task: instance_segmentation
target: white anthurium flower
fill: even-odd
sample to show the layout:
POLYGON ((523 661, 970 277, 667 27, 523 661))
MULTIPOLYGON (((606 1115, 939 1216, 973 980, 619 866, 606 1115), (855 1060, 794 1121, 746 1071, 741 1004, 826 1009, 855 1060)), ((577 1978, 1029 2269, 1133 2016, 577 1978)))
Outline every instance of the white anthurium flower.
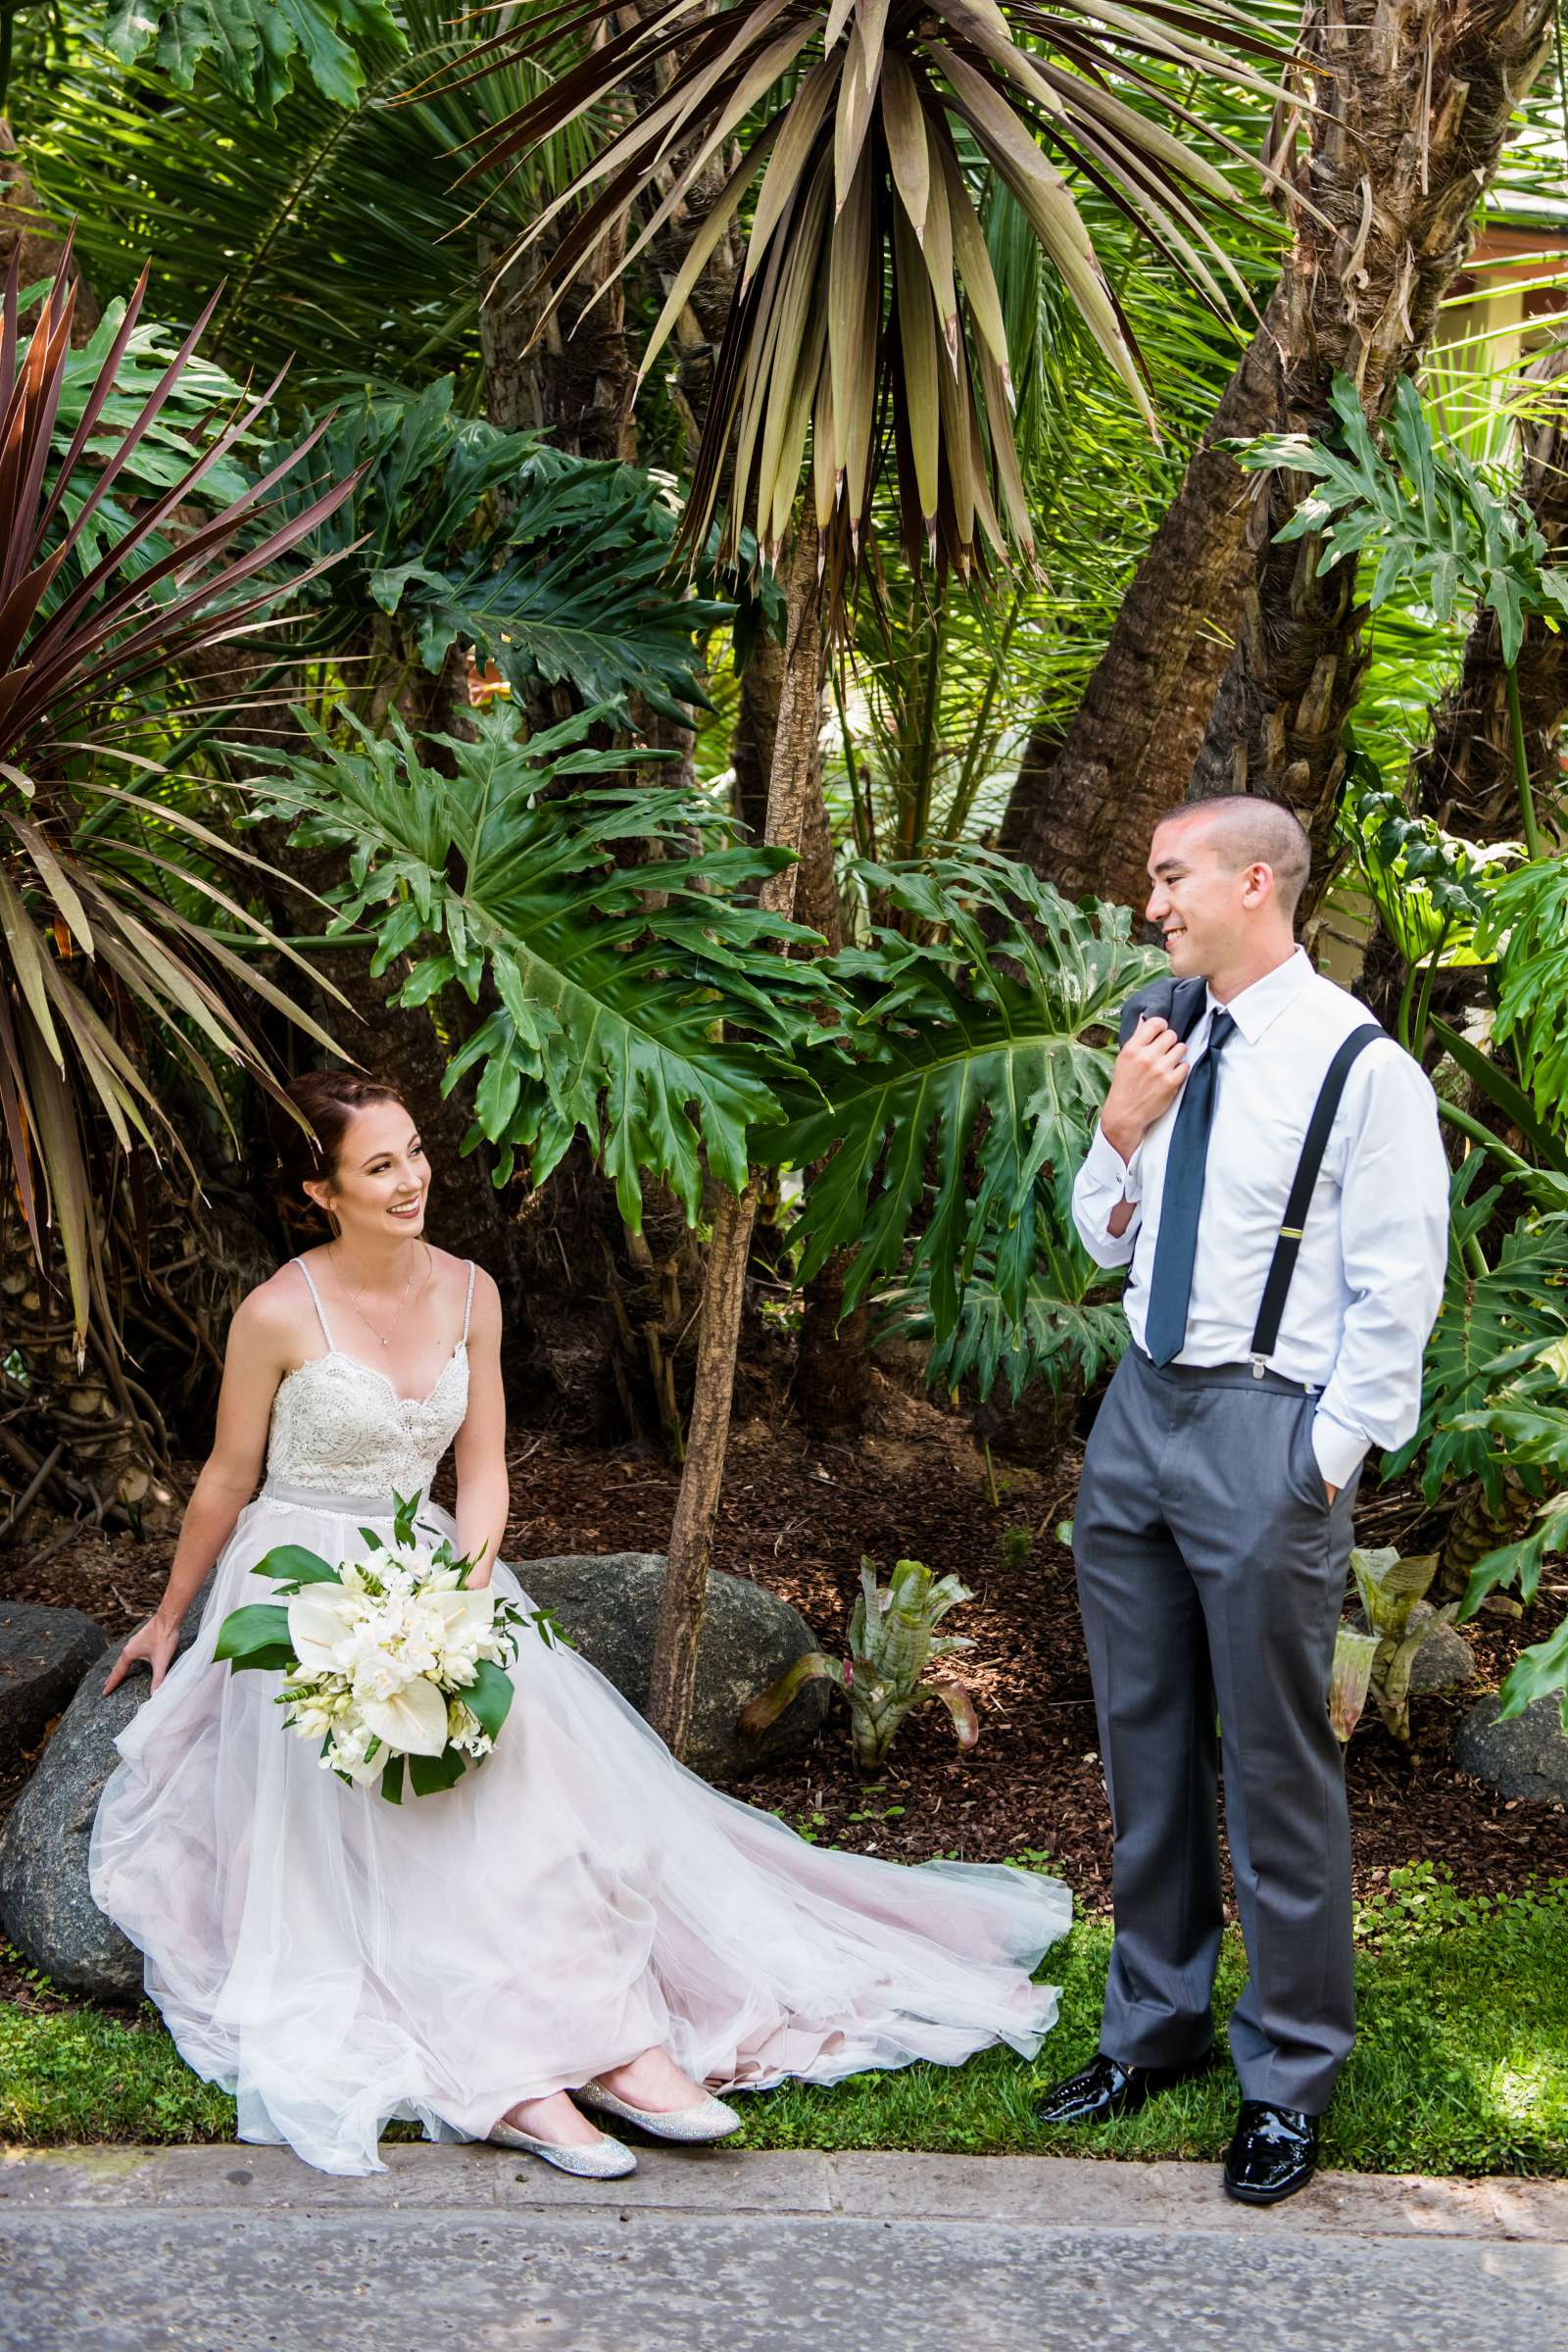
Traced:
POLYGON ((447 1700, 434 1683, 421 1677, 408 1683, 387 1697, 362 1700, 362 1718, 368 1729, 393 1750, 411 1754, 439 1755, 448 1741, 447 1700))
POLYGON ((341 1647, 363 1606, 359 1597, 331 1585, 310 1586, 288 1602, 289 1642, 302 1669, 309 1675, 328 1675, 339 1671, 341 1647))
POLYGON ((440 1621, 442 1645, 467 1646, 488 1636, 497 1597, 489 1588, 476 1591, 462 1589, 432 1591, 426 1596, 425 1605, 440 1621))

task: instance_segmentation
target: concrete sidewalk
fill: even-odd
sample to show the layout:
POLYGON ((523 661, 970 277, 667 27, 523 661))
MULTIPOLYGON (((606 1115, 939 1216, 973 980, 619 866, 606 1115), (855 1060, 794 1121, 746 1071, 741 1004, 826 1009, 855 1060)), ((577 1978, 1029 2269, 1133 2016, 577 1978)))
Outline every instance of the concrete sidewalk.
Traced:
POLYGON ((386 2175, 339 2181, 311 2172, 285 2151, 242 2146, 12 2153, 0 2165, 0 2346, 7 2352, 139 2352, 175 2344, 185 2352, 426 2352, 439 2341, 486 2352, 1099 2352, 1099 2347, 1280 2352, 1568 2352, 1568 2184, 1327 2176, 1275 2212, 1242 2210, 1221 2195, 1214 2167, 1012 2158, 641 2150, 637 2175, 606 2185, 579 2183, 496 2148, 390 2145, 386 2175))

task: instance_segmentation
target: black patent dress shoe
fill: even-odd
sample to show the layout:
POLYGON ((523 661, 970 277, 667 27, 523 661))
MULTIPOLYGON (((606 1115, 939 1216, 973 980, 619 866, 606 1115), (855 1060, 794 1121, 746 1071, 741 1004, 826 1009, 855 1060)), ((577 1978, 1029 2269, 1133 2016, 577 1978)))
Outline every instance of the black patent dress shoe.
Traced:
POLYGON ((1037 2121, 1048 2126, 1099 2122, 1139 2111, 1152 2096, 1208 2072, 1215 2060, 1212 2050, 1201 2059, 1183 2067, 1165 2068, 1125 2065, 1103 2053, 1097 2055, 1087 2068, 1053 2086, 1035 2109, 1037 2121))
POLYGON ((1226 2191, 1236 2200, 1258 2205, 1274 2204, 1303 2188, 1312 2177, 1317 2164, 1319 2118, 1302 2112, 1256 2101, 1243 2101, 1236 2130, 1224 2162, 1223 2180, 1226 2191))

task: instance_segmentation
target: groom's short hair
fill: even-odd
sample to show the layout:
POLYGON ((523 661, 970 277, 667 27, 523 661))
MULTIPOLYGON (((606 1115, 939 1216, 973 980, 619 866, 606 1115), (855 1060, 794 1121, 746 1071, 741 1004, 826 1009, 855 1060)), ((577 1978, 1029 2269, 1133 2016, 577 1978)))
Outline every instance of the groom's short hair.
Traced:
POLYGON ((1203 818, 1211 837, 1235 871, 1257 861, 1270 866, 1283 911, 1293 917, 1311 869, 1310 839, 1293 811, 1279 802, 1259 796, 1230 794, 1197 799, 1164 810, 1157 823, 1203 818))

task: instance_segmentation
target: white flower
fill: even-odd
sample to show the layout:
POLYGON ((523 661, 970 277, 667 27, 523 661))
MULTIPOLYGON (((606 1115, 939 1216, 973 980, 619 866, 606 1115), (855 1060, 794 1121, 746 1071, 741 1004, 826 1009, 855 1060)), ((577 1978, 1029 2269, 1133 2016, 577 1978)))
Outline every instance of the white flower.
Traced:
POLYGON ((368 1730, 394 1751, 438 1756, 447 1744, 447 1702, 434 1683, 422 1677, 409 1682, 388 1696, 362 1701, 362 1718, 368 1730))
POLYGON ((331 1585, 320 1584, 308 1587, 288 1602, 289 1642, 302 1669, 312 1676, 332 1674, 340 1670, 340 1652, 345 1637, 365 1604, 360 1597, 331 1585))
POLYGON ((493 1742, 469 1708, 460 1700, 452 1700, 447 1713, 448 1737, 453 1746, 477 1758, 490 1752, 493 1742))

